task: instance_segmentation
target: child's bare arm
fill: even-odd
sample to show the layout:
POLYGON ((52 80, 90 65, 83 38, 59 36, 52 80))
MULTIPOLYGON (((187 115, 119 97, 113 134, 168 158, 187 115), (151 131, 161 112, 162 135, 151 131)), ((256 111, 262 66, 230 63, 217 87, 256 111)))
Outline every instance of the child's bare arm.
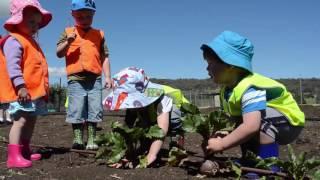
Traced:
POLYGON ((238 126, 235 130, 228 135, 223 138, 217 137, 219 138, 211 138, 208 143, 208 150, 210 150, 214 152, 217 152, 222 151, 241 144, 245 142, 249 139, 255 134, 259 132, 261 121, 261 112, 259 111, 255 111, 253 112, 247 113, 243 115, 243 123, 238 126))
MULTIPOLYGON (((163 140, 157 140, 153 141, 150 147, 149 152, 147 156, 148 161, 148 165, 152 163, 152 162, 156 160, 157 155, 159 152, 163 144, 163 140)), ((169 113, 163 113, 159 115, 157 119, 158 126, 162 129, 165 135, 167 134, 169 126, 169 113)))
POLYGON ((253 112, 247 113, 243 115, 243 123, 237 128, 227 136, 224 138, 223 139, 224 145, 226 148, 233 147, 239 145, 243 143, 253 136, 253 135, 259 131, 261 122, 261 112, 259 111, 255 111, 253 112))
POLYGON ((111 75, 111 71, 110 62, 108 57, 105 57, 104 61, 103 62, 103 70, 105 78, 105 87, 109 89, 110 88, 112 87, 111 75))

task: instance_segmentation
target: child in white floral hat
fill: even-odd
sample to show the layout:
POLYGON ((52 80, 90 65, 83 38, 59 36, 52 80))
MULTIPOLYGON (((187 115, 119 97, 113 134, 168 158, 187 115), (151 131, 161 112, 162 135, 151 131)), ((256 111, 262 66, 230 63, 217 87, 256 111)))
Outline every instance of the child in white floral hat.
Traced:
MULTIPOLYGON (((173 96, 169 91, 182 92, 167 86, 154 83, 152 83, 146 75, 143 69, 132 67, 128 67, 116 74, 113 78, 113 90, 105 99, 103 103, 105 108, 108 110, 127 110, 127 114, 125 120, 129 127, 134 124, 136 118, 142 119, 146 126, 151 125, 156 123, 163 131, 164 135, 170 134, 175 141, 174 144, 183 148, 183 133, 181 127, 181 113, 179 108, 182 103, 189 103, 187 99, 180 93, 174 93, 180 95, 173 96)), ((157 139, 152 142, 147 155, 148 165, 151 165, 157 158, 157 156, 163 144, 163 139, 157 139)))

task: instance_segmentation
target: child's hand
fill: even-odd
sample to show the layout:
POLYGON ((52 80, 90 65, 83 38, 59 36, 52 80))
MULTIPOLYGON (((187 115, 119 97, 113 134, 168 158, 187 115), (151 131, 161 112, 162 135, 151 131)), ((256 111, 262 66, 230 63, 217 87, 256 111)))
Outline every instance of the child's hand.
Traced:
POLYGON ((157 158, 157 156, 155 155, 153 155, 149 153, 147 156, 148 164, 149 165, 153 163, 157 158))
POLYGON ((213 153, 218 152, 220 152, 224 150, 224 146, 222 140, 222 138, 218 137, 216 138, 212 138, 208 140, 208 146, 206 148, 209 152, 213 153))
POLYGON ((105 84, 105 88, 109 89, 113 87, 112 81, 111 78, 106 78, 105 81, 106 81, 105 84))
POLYGON ((214 133, 211 137, 215 138, 220 137, 222 138, 228 135, 230 133, 227 131, 218 131, 214 133))
POLYGON ((77 36, 75 32, 71 32, 73 33, 67 35, 67 40, 68 44, 70 44, 75 40, 76 36, 77 36))
POLYGON ((31 97, 26 88, 20 88, 18 91, 18 101, 21 105, 22 104, 29 102, 31 99, 31 97))

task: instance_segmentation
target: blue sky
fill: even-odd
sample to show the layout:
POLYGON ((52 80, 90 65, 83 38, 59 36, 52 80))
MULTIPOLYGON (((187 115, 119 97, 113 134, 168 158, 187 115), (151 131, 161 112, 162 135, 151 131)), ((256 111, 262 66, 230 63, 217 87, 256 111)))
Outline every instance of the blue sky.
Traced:
MULTIPOLYGON (((144 68, 150 77, 163 78, 207 78, 206 65, 202 58, 202 53, 199 48, 202 44, 210 41, 224 30, 231 30, 239 33, 249 38, 255 46, 255 53, 253 61, 253 66, 255 71, 271 77, 278 78, 319 77, 320 63, 319 55, 320 49, 319 43, 320 37, 320 10, 320 1, 314 0, 301 1, 283 0, 271 0, 267 1, 249 0, 238 1, 234 0, 196 0, 139 0, 135 1, 123 0, 96 0, 97 10, 93 26, 105 31, 108 45, 110 50, 110 57, 113 74, 126 66, 135 66, 144 68)), ((65 75, 58 74, 65 67, 64 59, 58 59, 55 54, 56 43, 65 26, 74 24, 70 12, 70 6, 71 0, 41 0, 42 5, 53 13, 53 21, 44 29, 40 31, 39 41, 46 55, 51 71, 51 82, 56 82, 61 75, 65 83, 65 75)), ((0 16, 0 24, 4 23, 6 17, 0 16)), ((4 34, 5 30, 1 29, 0 34, 4 34)))

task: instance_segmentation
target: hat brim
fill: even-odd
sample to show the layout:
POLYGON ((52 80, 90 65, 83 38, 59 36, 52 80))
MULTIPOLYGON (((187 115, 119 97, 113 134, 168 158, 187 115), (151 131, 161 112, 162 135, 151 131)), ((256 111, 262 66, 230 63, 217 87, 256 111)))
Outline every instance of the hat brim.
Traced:
POLYGON ((95 8, 89 7, 81 7, 77 8, 73 8, 70 10, 74 11, 85 10, 91 10, 95 12, 97 10, 95 8))
POLYGON ((48 25, 48 24, 52 19, 52 14, 48 11, 42 8, 43 7, 38 7, 30 5, 28 5, 21 9, 20 11, 13 15, 5 22, 4 27, 6 30, 10 31, 14 30, 15 26, 19 24, 23 21, 23 10, 27 7, 33 7, 37 9, 41 14, 42 16, 42 20, 39 26, 39 30, 40 29, 48 25))
POLYGON ((159 90, 163 90, 162 85, 154 83, 153 83, 149 81, 147 86, 144 92, 134 91, 136 92, 129 93, 127 94, 125 99, 119 104, 117 101, 119 96, 124 92, 121 88, 111 91, 103 101, 103 105, 106 110, 113 110, 111 111, 130 109, 142 108, 148 106, 153 103, 157 100, 163 95, 163 91, 159 91, 159 93, 156 93, 151 96, 146 93, 150 90, 154 89, 159 90))
POLYGON ((201 50, 203 50, 203 51, 209 48, 210 49, 214 51, 221 60, 227 64, 234 66, 239 67, 246 70, 250 72, 252 72, 252 66, 250 61, 249 58, 243 55, 231 47, 224 43, 219 41, 215 41, 212 43, 208 44, 204 44, 201 46, 201 50))

